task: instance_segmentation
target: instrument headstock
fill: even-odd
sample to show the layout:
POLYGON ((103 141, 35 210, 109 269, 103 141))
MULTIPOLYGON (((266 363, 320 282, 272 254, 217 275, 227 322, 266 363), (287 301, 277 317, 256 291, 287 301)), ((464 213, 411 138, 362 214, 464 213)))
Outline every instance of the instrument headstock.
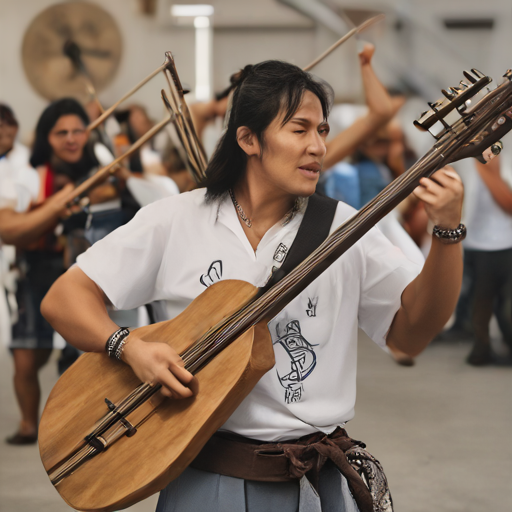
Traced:
POLYGON ((445 163, 449 163, 473 156, 485 164, 486 161, 482 154, 512 129, 512 70, 508 70, 504 75, 504 80, 499 86, 491 91, 488 86, 493 79, 474 69, 462 72, 467 81, 461 81, 459 86, 441 90, 444 97, 437 101, 429 104, 430 110, 424 112, 414 124, 418 129, 429 132, 439 141, 436 145, 440 151, 447 150, 450 154, 445 163))

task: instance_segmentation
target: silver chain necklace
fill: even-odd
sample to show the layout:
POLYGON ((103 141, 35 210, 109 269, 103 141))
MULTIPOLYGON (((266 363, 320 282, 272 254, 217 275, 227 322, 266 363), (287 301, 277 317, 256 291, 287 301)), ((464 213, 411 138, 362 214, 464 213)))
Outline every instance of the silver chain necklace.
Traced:
POLYGON ((252 223, 250 219, 248 218, 240 205, 237 201, 234 195, 233 189, 229 189, 229 193, 233 204, 234 205, 241 220, 250 228, 252 227, 252 223))
MULTIPOLYGON (((250 219, 249 219, 240 205, 237 201, 234 194, 233 190, 229 188, 229 193, 233 204, 241 220, 250 228, 252 227, 252 223, 250 219)), ((293 217, 296 212, 300 210, 301 206, 303 203, 304 198, 296 198, 294 205, 284 217, 283 226, 289 223, 293 217)))

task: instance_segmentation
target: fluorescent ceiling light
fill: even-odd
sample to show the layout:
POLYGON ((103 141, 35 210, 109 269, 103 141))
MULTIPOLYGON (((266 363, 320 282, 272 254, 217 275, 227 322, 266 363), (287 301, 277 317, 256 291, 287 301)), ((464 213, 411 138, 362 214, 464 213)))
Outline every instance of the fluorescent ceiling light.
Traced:
POLYGON ((204 4, 175 4, 171 6, 171 15, 177 17, 190 17, 205 16, 209 16, 213 15, 214 11, 214 7, 212 5, 204 4))

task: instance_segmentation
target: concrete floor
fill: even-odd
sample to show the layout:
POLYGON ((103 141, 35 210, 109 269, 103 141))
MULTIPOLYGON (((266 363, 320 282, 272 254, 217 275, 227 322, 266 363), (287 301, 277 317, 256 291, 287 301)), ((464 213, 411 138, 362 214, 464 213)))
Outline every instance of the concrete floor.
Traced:
MULTIPOLYGON (((356 418, 347 426, 350 436, 366 441, 369 450, 383 463, 389 480, 397 512, 507 512, 512 510, 512 366, 473 368, 463 362, 469 348, 467 343, 433 344, 418 358, 416 366, 409 368, 399 367, 382 351, 366 339, 361 339, 360 348, 356 418)), ((71 510, 52 487, 40 462, 37 446, 11 447, 1 441, 15 430, 18 414, 12 391, 12 366, 9 354, 3 349, 0 353, 0 510, 4 512, 62 512, 71 510)), ((56 379, 55 364, 53 360, 42 372, 41 376, 45 400, 56 379)), ((155 510, 156 496, 127 509, 133 512, 151 512, 155 510)))

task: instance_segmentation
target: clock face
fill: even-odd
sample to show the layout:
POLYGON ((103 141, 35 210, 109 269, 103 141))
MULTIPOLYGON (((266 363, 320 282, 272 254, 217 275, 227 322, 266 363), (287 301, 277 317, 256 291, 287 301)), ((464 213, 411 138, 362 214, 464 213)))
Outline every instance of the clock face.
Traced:
POLYGON ((112 16, 96 4, 85 2, 74 2, 54 5, 43 11, 31 22, 25 34, 22 47, 22 58, 25 72, 30 83, 42 96, 50 100, 66 97, 73 97, 84 103, 91 101, 90 82, 98 93, 114 78, 120 61, 122 41, 120 32, 112 16))

